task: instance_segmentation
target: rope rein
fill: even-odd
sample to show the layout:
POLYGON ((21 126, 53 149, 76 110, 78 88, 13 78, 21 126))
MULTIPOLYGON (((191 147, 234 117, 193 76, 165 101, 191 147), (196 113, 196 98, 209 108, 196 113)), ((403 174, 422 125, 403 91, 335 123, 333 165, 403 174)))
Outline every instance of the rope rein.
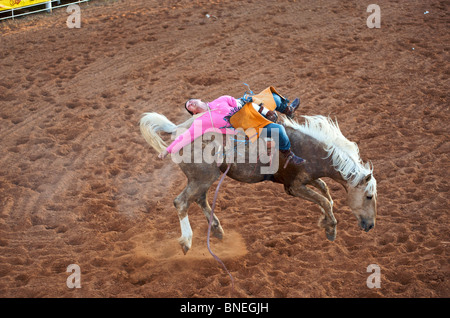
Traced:
MULTIPOLYGON (((231 167, 231 163, 228 163, 227 167, 225 171, 222 175, 216 188, 212 204, 212 206, 208 225, 207 240, 207 247, 209 252, 217 262, 221 264, 224 269, 230 277, 232 286, 232 291, 234 291, 234 278, 221 259, 212 252, 210 245, 210 237, 212 222, 214 218, 214 212, 218 195, 219 190, 225 178, 231 167)), ((207 102, 207 107, 212 127, 215 129, 211 113, 211 109, 207 102)), ((250 91, 250 94, 254 95, 253 94, 248 85, 244 83, 246 85, 247 85, 250 91)), ((270 165, 272 160, 270 158, 270 165)), ((255 168, 256 170, 256 165, 255 168)))
POLYGON ((210 246, 210 235, 212 222, 214 214, 215 207, 219 189, 223 181, 231 166, 231 163, 229 163, 226 170, 222 175, 216 188, 213 200, 210 217, 208 226, 207 239, 207 246, 208 250, 213 257, 219 262, 228 274, 230 276, 232 284, 232 290, 234 290, 234 281, 233 277, 223 262, 223 261, 212 252, 210 246))
MULTIPOLYGON (((222 175, 216 188, 213 200, 210 217, 209 220, 207 236, 207 247, 209 252, 217 262, 219 262, 228 274, 230 276, 232 285, 232 290, 234 290, 234 279, 230 272, 228 270, 226 266, 220 258, 213 253, 210 247, 210 235, 212 223, 212 221, 214 217, 214 212, 216 204, 218 193, 221 185, 229 170, 231 166, 231 163, 229 163, 226 170, 222 175)), ((212 128, 216 129, 215 128, 212 117, 211 113, 211 109, 207 103, 207 107, 209 114, 209 115, 211 122, 212 128)))

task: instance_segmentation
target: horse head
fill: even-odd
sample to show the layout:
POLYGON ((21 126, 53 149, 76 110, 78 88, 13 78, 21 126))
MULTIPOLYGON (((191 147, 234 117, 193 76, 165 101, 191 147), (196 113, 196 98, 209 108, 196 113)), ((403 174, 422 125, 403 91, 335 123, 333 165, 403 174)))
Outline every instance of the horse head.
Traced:
POLYGON ((358 224, 360 228, 367 232, 375 226, 377 210, 377 206, 376 181, 371 172, 362 178, 355 186, 349 184, 347 188, 348 196, 348 203, 350 208, 352 212, 358 220, 358 224))

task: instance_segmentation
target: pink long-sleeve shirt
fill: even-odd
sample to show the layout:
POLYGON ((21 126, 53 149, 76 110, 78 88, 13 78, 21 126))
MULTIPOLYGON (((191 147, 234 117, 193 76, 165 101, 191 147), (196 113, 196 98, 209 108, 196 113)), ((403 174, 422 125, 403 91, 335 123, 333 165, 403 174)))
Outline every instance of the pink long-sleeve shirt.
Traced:
POLYGON ((208 130, 208 132, 219 132, 225 134, 235 134, 235 129, 222 128, 228 125, 228 124, 224 117, 228 115, 232 109, 239 106, 236 99, 227 95, 219 98, 209 103, 210 111, 205 112, 202 116, 196 118, 190 128, 176 138, 166 149, 168 153, 175 153, 201 136, 208 130))

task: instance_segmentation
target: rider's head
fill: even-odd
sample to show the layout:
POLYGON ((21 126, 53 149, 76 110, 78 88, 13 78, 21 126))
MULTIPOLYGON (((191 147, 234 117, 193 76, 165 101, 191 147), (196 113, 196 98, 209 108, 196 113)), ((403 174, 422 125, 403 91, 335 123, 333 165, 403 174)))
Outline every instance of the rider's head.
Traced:
POLYGON ((194 115, 200 113, 205 112, 208 110, 207 106, 208 105, 199 99, 190 99, 185 103, 185 107, 188 112, 192 115, 194 115))
POLYGON ((189 99, 185 104, 185 108, 190 115, 194 115, 193 112, 189 110, 187 104, 188 106, 189 101, 189 99))

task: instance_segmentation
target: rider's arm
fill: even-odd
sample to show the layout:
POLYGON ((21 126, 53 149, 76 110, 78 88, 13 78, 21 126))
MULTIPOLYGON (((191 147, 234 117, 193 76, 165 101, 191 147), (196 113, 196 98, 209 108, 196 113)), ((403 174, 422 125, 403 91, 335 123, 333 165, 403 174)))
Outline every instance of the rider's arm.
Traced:
POLYGON ((253 108, 264 116, 266 115, 269 110, 269 109, 266 108, 255 103, 252 103, 253 108))
POLYGON ((187 145, 193 142, 193 141, 207 132, 216 131, 221 131, 212 126, 210 115, 207 111, 201 116, 195 119, 189 129, 184 132, 177 137, 166 149, 168 153, 175 153, 187 145))
MULTIPOLYGON (((269 110, 269 109, 266 108, 255 103, 252 103, 253 108, 258 112, 265 116, 269 110)), ((236 102, 239 108, 243 107, 245 105, 244 101, 240 99, 236 99, 236 102)))
MULTIPOLYGON (((166 149, 168 153, 175 153, 177 152, 185 146, 189 144, 198 137, 202 135, 202 117, 200 117, 195 119, 190 128, 178 136, 166 149)), ((208 124, 207 121, 206 124, 208 124)))

